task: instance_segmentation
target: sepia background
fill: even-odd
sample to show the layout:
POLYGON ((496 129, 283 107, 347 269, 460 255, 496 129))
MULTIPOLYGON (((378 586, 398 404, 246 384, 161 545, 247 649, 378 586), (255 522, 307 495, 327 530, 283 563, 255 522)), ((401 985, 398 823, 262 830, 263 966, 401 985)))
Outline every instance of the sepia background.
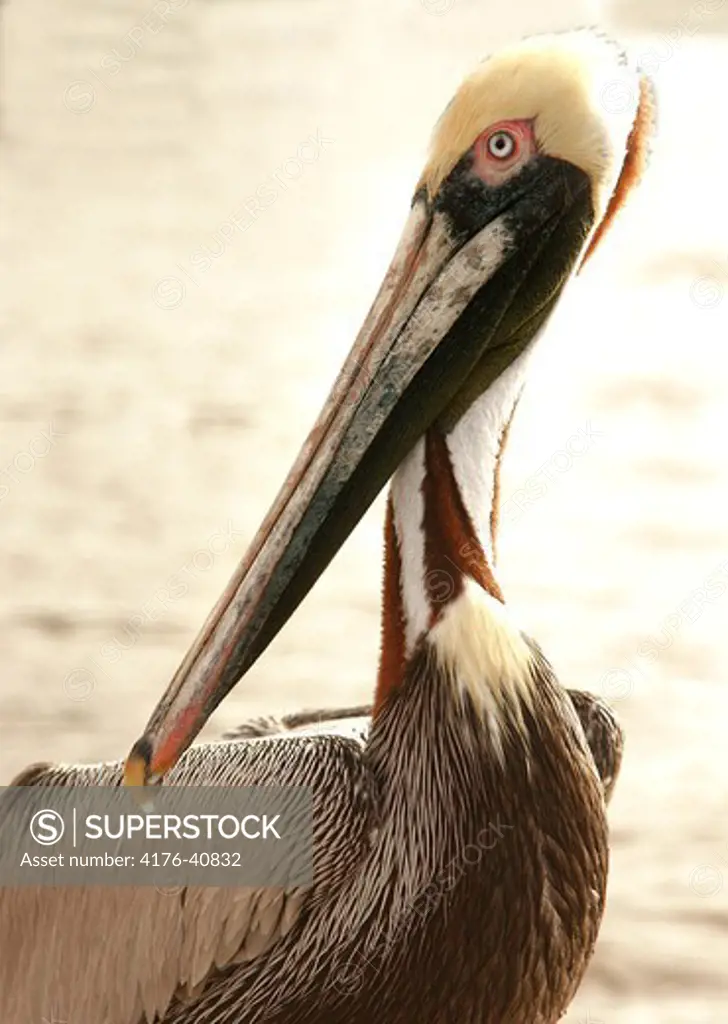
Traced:
MULTIPOLYGON (((728 228, 724 99, 728 91, 728 0, 622 0, 618 3, 452 0, 7 0, 2 8, 3 66, 0 106, 0 643, 0 781, 34 760, 83 760, 124 757, 271 501, 362 319, 401 230, 432 125, 460 78, 480 56, 528 32, 598 22, 623 40, 653 76, 660 107, 650 171, 641 190, 562 304, 535 359, 505 463, 499 573, 515 615, 548 653, 564 683, 601 693, 614 703, 629 735, 626 761, 612 806, 613 852, 609 907, 594 964, 567 1019, 572 1024, 720 1024, 728 1020, 728 774, 726 770, 728 571, 728 228), (542 497, 527 504, 523 485, 539 480, 542 497)), ((206 734, 213 737, 250 714, 365 701, 371 692, 377 654, 381 518, 380 500, 274 645, 215 716, 206 734)))

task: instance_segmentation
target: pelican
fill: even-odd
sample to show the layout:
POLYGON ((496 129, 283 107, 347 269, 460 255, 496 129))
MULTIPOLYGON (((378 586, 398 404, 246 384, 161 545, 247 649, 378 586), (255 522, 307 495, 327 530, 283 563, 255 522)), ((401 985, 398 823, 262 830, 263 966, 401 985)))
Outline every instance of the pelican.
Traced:
POLYGON ((527 39, 490 57, 466 78, 439 120, 394 260, 322 412, 251 547, 123 765, 32 767, 16 782, 40 785, 147 784, 309 785, 314 795, 315 879, 306 890, 190 889, 170 894, 147 889, 5 890, 0 899, 0 1019, 6 1024, 33 1024, 53 1013, 70 1024, 372 1024, 554 1024, 566 1011, 592 955, 604 909, 609 851, 605 802, 618 767, 620 732, 599 701, 564 690, 536 642, 514 624, 494 573, 499 465, 529 356, 564 286, 592 251, 642 172, 651 120, 650 86, 614 43, 590 30, 527 39), (305 716, 290 723, 249 723, 233 741, 189 747, 209 716, 281 629, 383 486, 390 480, 385 529, 381 656, 372 708, 339 713, 339 724, 305 716), (464 853, 498 823, 500 836, 474 864, 464 853))

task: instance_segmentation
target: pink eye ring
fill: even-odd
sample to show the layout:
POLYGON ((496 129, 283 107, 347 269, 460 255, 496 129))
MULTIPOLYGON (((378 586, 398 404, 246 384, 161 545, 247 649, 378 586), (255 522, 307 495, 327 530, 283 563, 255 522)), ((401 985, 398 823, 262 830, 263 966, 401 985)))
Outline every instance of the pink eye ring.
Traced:
POLYGON ((496 160, 508 160, 516 153, 518 146, 518 142, 514 134, 504 129, 500 129, 493 132, 488 138, 486 143, 488 154, 496 160))
POLYGON ((538 154, 538 147, 535 136, 533 119, 510 119, 491 124, 475 141, 473 150, 474 156, 472 167, 473 172, 487 184, 496 187, 515 174, 530 160, 538 154))

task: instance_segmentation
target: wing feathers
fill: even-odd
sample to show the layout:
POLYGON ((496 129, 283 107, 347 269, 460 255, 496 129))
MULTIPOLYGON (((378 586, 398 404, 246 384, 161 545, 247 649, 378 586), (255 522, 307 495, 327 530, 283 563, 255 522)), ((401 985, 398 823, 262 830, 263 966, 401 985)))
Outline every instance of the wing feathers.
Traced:
MULTIPOLYGON (((284 862, 270 865, 281 885, 267 889, 191 887, 166 891, 146 887, 34 888, 0 889, 0 1023, 35 1024, 46 1018, 81 1024, 140 1024, 163 1019, 174 999, 194 1000, 218 972, 262 957, 293 929, 312 889, 286 888, 287 866, 284 862)), ((289 736, 193 747, 170 776, 170 783, 193 785, 309 785, 313 791, 315 816, 315 886, 334 887, 342 882, 360 858, 368 829, 368 775, 361 758, 361 744, 336 736, 289 736), (326 821, 325 806, 337 828, 326 832, 318 823, 326 821)), ((85 767, 33 766, 15 780, 15 785, 116 785, 121 779, 121 763, 85 767)))
MULTIPOLYGON (((312 890, 284 889, 285 865, 279 865, 282 886, 265 890, 192 888, 161 892, 150 888, 0 889, 0 1023, 35 1024, 45 1018, 81 1024, 133 1024, 162 1020, 173 1000, 194 1001, 217 972, 261 957, 292 931, 312 890)), ((237 732, 251 740, 192 747, 168 781, 184 785, 312 785, 317 826, 314 888, 343 886, 359 859, 376 816, 376 790, 360 755, 370 726, 366 707, 341 711, 309 712, 284 718, 245 723, 237 732), (336 831, 323 832, 326 823, 336 822, 336 831)), ((623 735, 610 709, 598 698, 570 691, 609 797, 619 769, 623 735)), ((120 763, 82 767, 31 765, 12 785, 115 785, 121 780, 120 763)))

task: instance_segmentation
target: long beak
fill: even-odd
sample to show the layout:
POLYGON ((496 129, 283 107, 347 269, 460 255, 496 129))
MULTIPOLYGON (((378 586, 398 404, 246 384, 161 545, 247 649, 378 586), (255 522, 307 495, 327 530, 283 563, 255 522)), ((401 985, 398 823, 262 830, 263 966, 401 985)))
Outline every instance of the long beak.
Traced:
POLYGON ((417 193, 397 251, 373 305, 317 421, 269 513, 234 576, 175 675, 126 763, 125 782, 136 785, 158 780, 174 765, 220 702, 265 649, 318 578, 401 461, 431 424, 450 413, 475 380, 481 392, 534 336, 569 275, 591 227, 593 216, 588 180, 578 168, 542 156, 518 176, 512 187, 479 191, 468 198, 458 176, 431 201, 423 190, 417 193))

